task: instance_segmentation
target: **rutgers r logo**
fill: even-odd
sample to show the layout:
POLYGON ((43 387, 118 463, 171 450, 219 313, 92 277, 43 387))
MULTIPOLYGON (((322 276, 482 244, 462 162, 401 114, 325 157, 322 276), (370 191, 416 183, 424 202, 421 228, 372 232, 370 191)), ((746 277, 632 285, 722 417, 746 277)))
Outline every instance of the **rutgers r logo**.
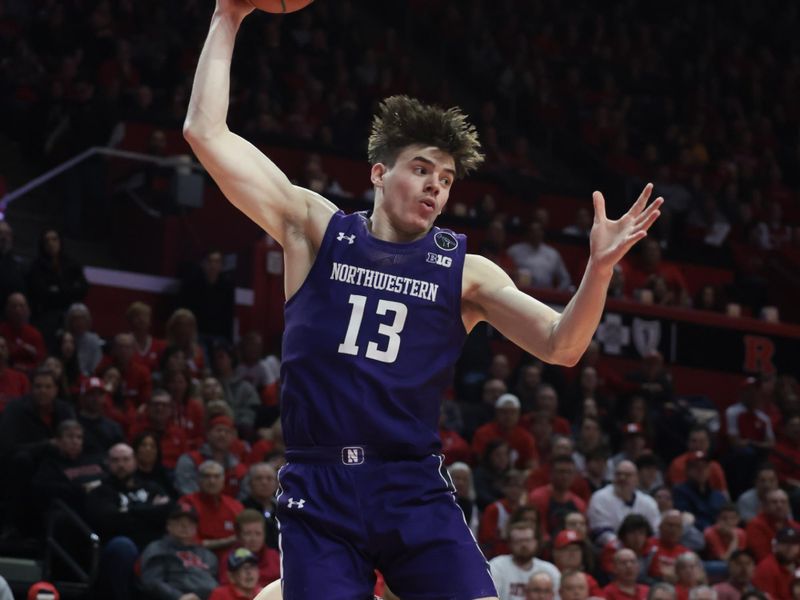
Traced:
POLYGON ((427 254, 426 262, 446 267, 450 267, 452 264, 452 258, 434 253, 429 251, 427 254))
POLYGON ((359 465, 364 463, 364 450, 360 447, 346 447, 342 449, 342 462, 346 465, 359 465))
POLYGON ((750 373, 761 373, 767 375, 775 373, 776 369, 772 360, 775 352, 775 346, 772 340, 766 337, 753 335, 745 335, 744 340, 745 348, 744 371, 750 373))

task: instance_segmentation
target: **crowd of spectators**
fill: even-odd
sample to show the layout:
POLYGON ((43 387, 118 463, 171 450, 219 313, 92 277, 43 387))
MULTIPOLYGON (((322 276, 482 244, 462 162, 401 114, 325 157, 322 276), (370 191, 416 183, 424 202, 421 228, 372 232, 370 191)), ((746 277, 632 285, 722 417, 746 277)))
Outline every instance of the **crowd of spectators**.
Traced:
MULTIPOLYGON (((257 14, 241 33, 233 75, 230 125, 255 143, 304 143, 320 150, 361 156, 374 101, 398 91, 451 105, 472 79, 497 92, 492 99, 470 96, 488 160, 483 173, 512 183, 550 176, 530 146, 544 127, 562 131, 600 156, 609 172, 634 181, 653 179, 668 202, 660 230, 616 270, 609 295, 663 305, 725 310, 724 290, 708 286, 691 291, 679 267, 661 259, 683 239, 732 251, 740 287, 732 299, 763 308, 765 253, 798 248, 798 90, 797 7, 785 6, 778 20, 766 4, 682 4, 646 17, 637 2, 616 2, 611 17, 545 0, 411 2, 404 28, 366 28, 370 16, 346 1, 321 3, 286 20, 257 14), (419 51, 454 58, 447 77, 466 76, 461 88, 446 80, 426 86, 426 72, 414 68, 407 41, 423 37, 419 51)), ((233 287, 217 250, 207 252, 200 270, 184 278, 175 311, 165 323, 153 324, 151 307, 138 301, 124 310, 128 327, 105 340, 93 330, 83 269, 65 252, 58 230, 43 231, 36 258, 28 265, 14 254, 12 226, 0 223, 0 453, 4 541, 42 535, 42 516, 55 499, 70 503, 99 534, 103 545, 98 590, 102 598, 226 598, 249 593, 279 576, 275 495, 283 448, 277 407, 279 363, 255 331, 232 343, 233 287)), ((457 501, 489 561, 502 600, 542 598, 800 598, 800 523, 800 388, 791 375, 743 379, 740 395, 705 421, 689 410, 659 353, 647 354, 636 372, 614 373, 593 344, 577 367, 560 370, 525 355, 519 362, 495 352, 485 364, 463 364, 443 405, 440 434, 457 501)), ((3 128, 32 160, 54 163, 111 139, 121 121, 141 121, 167 130, 181 128, 196 52, 208 27, 208 7, 193 0, 178 2, 0 2, 0 67, 3 128)), ((558 250, 548 243, 548 213, 533 206, 530 215, 504 215, 488 195, 472 211, 486 229, 480 251, 502 265, 521 285, 569 290, 574 282, 558 250), (507 241, 521 220, 525 232, 515 244, 507 241)), ((93 201, 92 177, 79 170, 64 185, 68 227, 80 221, 80 204, 93 201)), ((320 193, 345 193, 313 156, 301 177, 320 193)), ((583 207, 562 235, 587 238, 592 215, 583 207)))

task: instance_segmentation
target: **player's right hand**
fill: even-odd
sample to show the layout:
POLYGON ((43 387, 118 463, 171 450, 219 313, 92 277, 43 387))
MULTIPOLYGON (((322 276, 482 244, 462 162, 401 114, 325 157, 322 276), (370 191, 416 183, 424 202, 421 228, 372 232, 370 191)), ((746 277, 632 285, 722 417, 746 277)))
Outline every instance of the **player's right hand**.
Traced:
POLYGON ((248 0, 217 0, 216 7, 217 13, 230 14, 239 18, 242 19, 256 9, 248 0))

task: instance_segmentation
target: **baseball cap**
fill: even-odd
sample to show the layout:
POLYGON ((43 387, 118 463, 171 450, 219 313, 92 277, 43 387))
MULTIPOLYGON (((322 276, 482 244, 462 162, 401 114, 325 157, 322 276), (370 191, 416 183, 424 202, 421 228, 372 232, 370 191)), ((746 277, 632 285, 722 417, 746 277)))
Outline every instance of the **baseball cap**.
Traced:
POLYGON ((53 584, 45 581, 40 581, 35 583, 28 589, 27 600, 60 600, 60 594, 53 584))
POLYGON ((231 429, 235 429, 234 421, 226 415, 222 414, 216 416, 209 420, 208 425, 209 430, 218 425, 223 425, 231 429))
POLYGON ((641 424, 632 422, 624 425, 623 430, 623 435, 643 435, 644 432, 641 424))
POLYGON ((228 571, 235 571, 244 565, 248 563, 255 565, 258 565, 258 559, 254 553, 245 548, 238 548, 229 553, 227 560, 228 571))
POLYGON ((800 544, 800 532, 793 527, 784 527, 777 531, 775 537, 775 541, 781 543, 787 543, 800 544))
POLYGON ((96 377, 90 377, 84 380, 81 385, 81 394, 85 394, 92 391, 97 390, 105 390, 104 386, 100 378, 96 377))
POLYGON ((519 400, 517 396, 513 394, 509 393, 505 393, 498 397, 495 404, 495 408, 502 408, 511 407, 519 409, 521 405, 519 400))
POLYGON ((708 455, 704 451, 697 451, 691 452, 687 458, 687 464, 693 462, 704 461, 708 462, 710 459, 708 455))
POLYGON ((168 519, 175 519, 186 516, 197 522, 199 519, 197 512, 191 504, 184 502, 179 502, 174 505, 168 516, 168 519))
POLYGON ((581 544, 583 541, 582 537, 577 531, 564 529, 565 530, 560 531, 556 537, 553 544, 555 549, 560 549, 570 544, 574 543, 581 544))

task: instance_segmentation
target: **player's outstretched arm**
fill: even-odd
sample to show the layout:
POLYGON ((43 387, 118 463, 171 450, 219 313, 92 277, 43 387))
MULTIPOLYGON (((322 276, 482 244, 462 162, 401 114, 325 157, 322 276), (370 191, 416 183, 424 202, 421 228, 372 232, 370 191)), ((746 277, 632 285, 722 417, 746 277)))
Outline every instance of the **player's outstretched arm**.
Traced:
POLYGON ((590 240, 591 252, 589 262, 578 290, 561 314, 517 289, 508 275, 492 262, 480 256, 468 255, 465 264, 462 296, 465 324, 470 327, 480 320, 486 320, 519 346, 547 362, 569 366, 576 364, 586 349, 599 323, 614 265, 627 253, 634 244, 646 236, 648 230, 658 217, 663 198, 659 198, 647 206, 653 186, 649 183, 626 214, 615 222, 606 217, 604 199, 600 191, 593 194, 595 214, 590 240))
POLYGON ((334 205, 308 190, 293 185, 282 171, 268 158, 254 146, 229 130, 226 122, 229 102, 230 84, 230 67, 236 35, 243 20, 255 7, 246 0, 218 0, 209 31, 199 59, 184 127, 184 135, 198 158, 230 201, 256 223, 264 229, 285 248, 289 237, 310 239, 313 247, 321 239, 330 216, 336 209, 334 205))

